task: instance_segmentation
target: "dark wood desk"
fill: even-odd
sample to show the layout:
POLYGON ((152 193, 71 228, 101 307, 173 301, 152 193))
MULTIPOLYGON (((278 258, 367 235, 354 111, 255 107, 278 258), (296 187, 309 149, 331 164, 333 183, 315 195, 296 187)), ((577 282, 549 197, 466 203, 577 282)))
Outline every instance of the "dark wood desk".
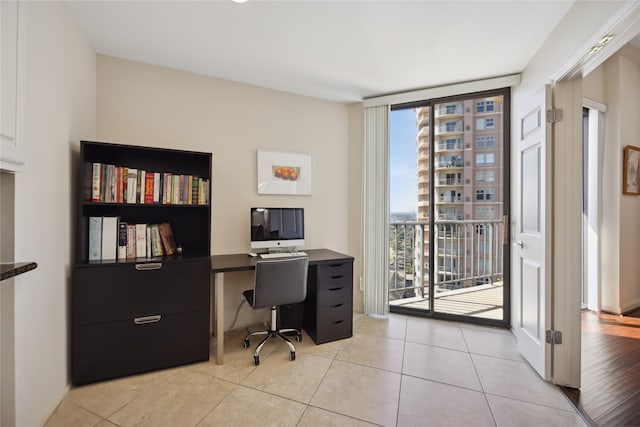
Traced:
MULTIPOLYGON (((212 308, 212 329, 217 339, 217 348, 216 357, 218 364, 223 364, 224 346, 224 274, 228 273, 254 270, 256 261, 260 259, 259 257, 252 257, 245 253, 239 254, 213 255, 211 259, 213 277, 212 308)), ((326 249, 315 249, 313 250, 303 250, 308 254, 310 267, 338 262, 353 262, 353 257, 341 253, 326 249)))

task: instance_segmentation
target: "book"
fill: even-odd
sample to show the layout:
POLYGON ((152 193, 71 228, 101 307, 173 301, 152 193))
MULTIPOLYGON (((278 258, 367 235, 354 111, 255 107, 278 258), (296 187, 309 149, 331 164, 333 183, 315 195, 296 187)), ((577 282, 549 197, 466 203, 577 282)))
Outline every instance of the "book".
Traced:
POLYGON ((140 258, 141 257, 146 257, 146 224, 136 224, 136 257, 140 258))
POLYGON ((165 255, 173 255, 176 249, 176 245, 173 234, 172 228, 170 223, 161 223, 159 227, 160 236, 163 244, 165 255))
POLYGON ((191 181, 191 194, 190 203, 193 204, 198 204, 198 200, 199 178, 195 176, 194 176, 191 181))
POLYGON ((136 182, 136 199, 135 203, 139 203, 141 199, 141 193, 142 183, 141 183, 143 175, 143 171, 138 169, 137 171, 136 182))
POLYGON ((165 183, 165 204, 171 204, 172 196, 172 178, 173 174, 172 173, 168 173, 166 174, 165 183))
POLYGON ((118 239, 117 260, 127 259, 127 222, 118 221, 118 239))
POLYGON ((144 204, 153 204, 154 194, 154 178, 155 174, 152 172, 146 172, 145 179, 144 204))
POLYGON ((138 170, 134 168, 128 168, 127 192, 127 196, 126 203, 135 204, 136 202, 137 180, 138 170))
POLYGON ((156 204, 160 203, 161 185, 161 175, 163 174, 154 171, 153 176, 154 176, 153 183, 154 183, 153 188, 153 203, 156 204))
POLYGON ((152 254, 154 257, 159 256, 164 256, 164 251, 163 246, 160 234, 159 227, 156 223, 151 226, 152 254))
POLYGON ((117 259, 118 222, 118 217, 102 217, 102 260, 113 260, 117 259))
POLYGON ((101 254, 102 244, 102 217, 89 217, 89 243, 88 260, 101 260, 102 256, 101 254))
POLYGON ((116 167, 116 192, 114 201, 117 203, 122 203, 123 201, 124 176, 124 168, 122 167, 116 167))
POLYGON ((146 171, 142 170, 139 170, 138 173, 140 178, 139 181, 139 188, 138 201, 140 204, 144 204, 145 196, 146 175, 146 171))
POLYGON ((151 229, 150 225, 146 225, 146 256, 151 258, 152 254, 152 246, 151 233, 151 229))
POLYGON ((126 258, 136 258, 136 224, 127 224, 127 241, 126 254, 126 258))
POLYGON ((100 193, 101 187, 101 163, 92 163, 92 173, 91 196, 91 202, 100 202, 101 192, 100 193))
POLYGON ((120 202, 123 203, 127 203, 128 192, 128 172, 129 168, 127 167, 123 167, 123 180, 121 198, 120 202))
POLYGON ((107 196, 105 201, 111 203, 116 202, 117 180, 117 170, 115 165, 108 165, 108 183, 107 196))
POLYGON ((171 201, 170 203, 173 204, 178 204, 180 190, 179 181, 180 175, 173 174, 172 177, 171 201))

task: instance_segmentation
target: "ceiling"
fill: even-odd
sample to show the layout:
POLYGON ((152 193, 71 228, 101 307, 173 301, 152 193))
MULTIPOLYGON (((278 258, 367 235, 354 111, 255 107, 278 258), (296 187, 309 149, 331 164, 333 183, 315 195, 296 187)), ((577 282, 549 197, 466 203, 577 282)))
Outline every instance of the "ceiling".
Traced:
POLYGON ((97 53, 186 71, 292 93, 345 103, 359 101, 368 97, 516 73, 522 70, 572 5, 573 1, 283 1, 251 0, 243 4, 218 0, 207 1, 64 1, 64 6, 87 35, 97 53))

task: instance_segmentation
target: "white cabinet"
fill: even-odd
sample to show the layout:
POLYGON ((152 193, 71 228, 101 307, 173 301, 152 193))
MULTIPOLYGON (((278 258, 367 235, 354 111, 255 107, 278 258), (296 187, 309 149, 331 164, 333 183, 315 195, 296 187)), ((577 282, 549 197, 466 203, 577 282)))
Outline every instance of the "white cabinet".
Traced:
POLYGON ((1 56, 0 61, 1 68, 0 73, 0 97, 1 101, 0 112, 0 169, 4 171, 16 172, 21 170, 24 164, 23 126, 24 120, 25 79, 26 33, 27 1, 3 0, 0 3, 1 56))

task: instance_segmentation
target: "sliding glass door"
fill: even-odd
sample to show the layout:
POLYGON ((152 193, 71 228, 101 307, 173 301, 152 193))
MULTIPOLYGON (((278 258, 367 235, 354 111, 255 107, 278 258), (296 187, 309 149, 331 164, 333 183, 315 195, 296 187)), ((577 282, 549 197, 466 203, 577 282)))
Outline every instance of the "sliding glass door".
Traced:
POLYGON ((500 90, 459 97, 426 101, 409 105, 393 106, 390 115, 390 224, 389 297, 391 312, 404 312, 507 326, 509 322, 509 294, 508 277, 509 255, 508 237, 509 189, 509 90, 500 90))

